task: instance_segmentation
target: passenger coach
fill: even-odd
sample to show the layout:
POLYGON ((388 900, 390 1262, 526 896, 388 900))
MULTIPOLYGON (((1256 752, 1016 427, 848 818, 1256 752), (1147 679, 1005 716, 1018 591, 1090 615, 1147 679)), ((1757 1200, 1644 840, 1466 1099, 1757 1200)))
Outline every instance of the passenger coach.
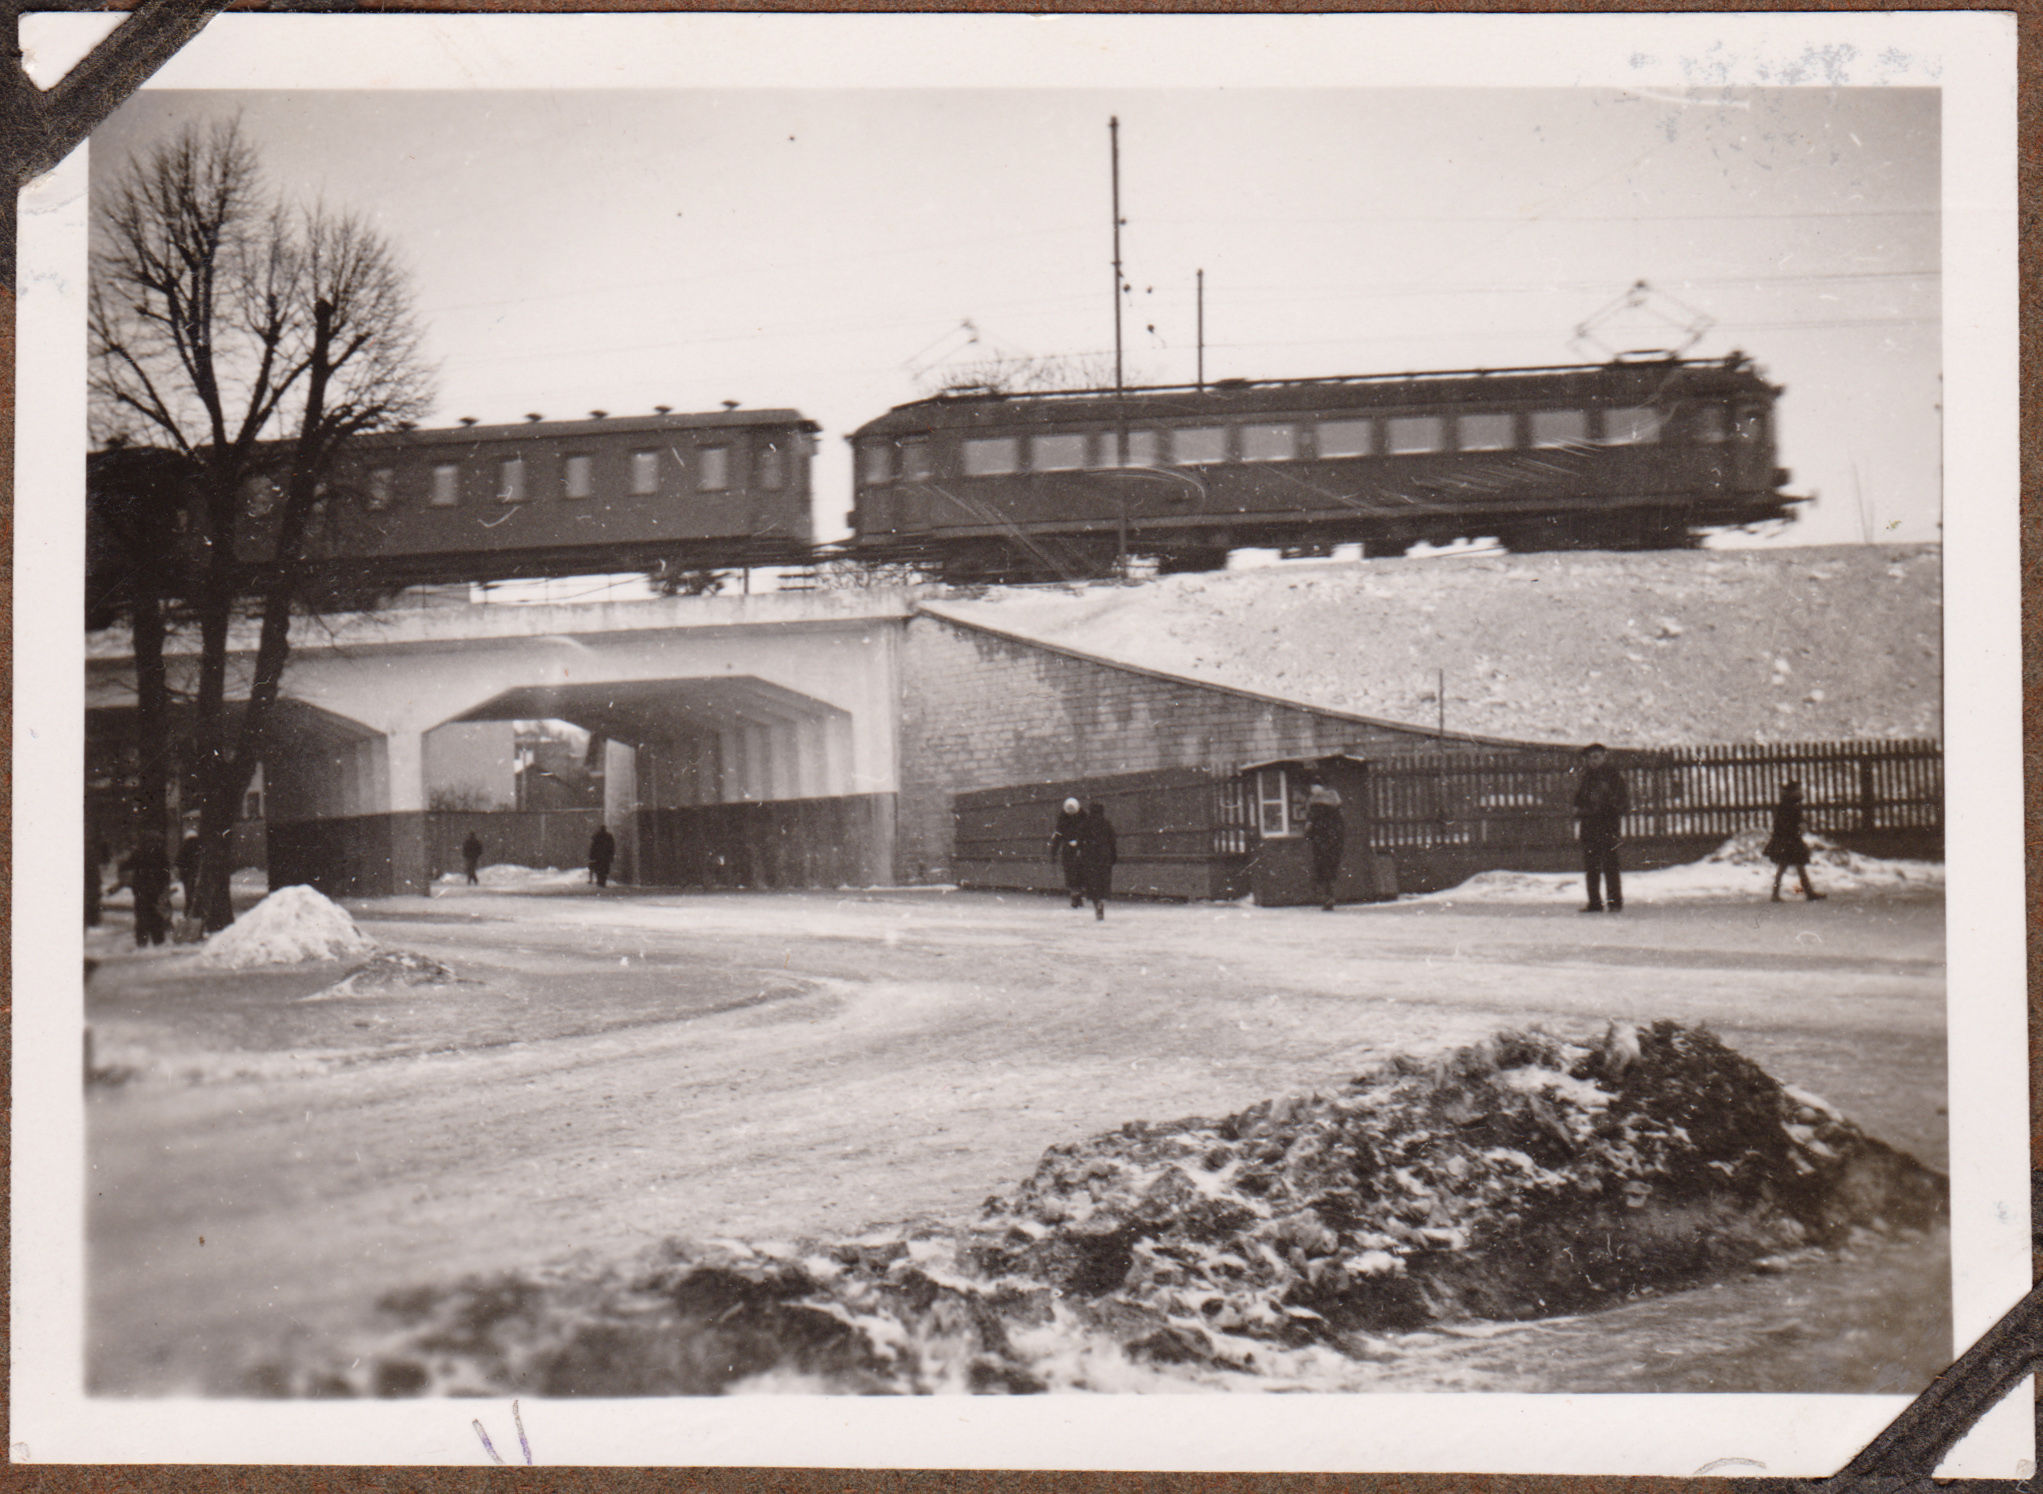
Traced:
MULTIPOLYGON (((324 504, 310 553, 337 571, 355 561, 380 581, 396 583, 627 570, 804 563, 813 543, 810 469, 817 425, 792 409, 762 409, 458 427, 363 435, 348 442, 329 487, 348 501, 324 504)), ((264 524, 277 496, 256 478, 242 553, 259 564, 265 547, 264 524)))
POLYGON ((1692 547, 1706 530, 1786 518, 1796 500, 1778 491, 1789 475, 1775 466, 1774 404, 1781 391, 1736 353, 1721 361, 1634 358, 1600 365, 1250 382, 1018 395, 959 392, 900 406, 855 432, 854 549, 868 556, 933 560, 952 578, 1099 573, 1127 554, 1152 555, 1164 570, 1216 568, 1238 546, 1322 554, 1336 544, 1361 543, 1373 554, 1487 535, 1512 549, 1692 547))

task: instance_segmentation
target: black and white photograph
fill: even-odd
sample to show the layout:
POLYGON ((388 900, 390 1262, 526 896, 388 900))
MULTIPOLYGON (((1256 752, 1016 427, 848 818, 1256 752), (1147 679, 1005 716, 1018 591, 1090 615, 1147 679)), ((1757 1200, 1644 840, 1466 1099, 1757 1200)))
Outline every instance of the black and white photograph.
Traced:
MULTIPOLYGON (((738 1464, 1826 1475, 1859 1451, 2029 1287, 2017 601, 2012 23, 1958 15, 220 17, 21 200, 12 1430, 16 1461, 738 1464)), ((1984 1419, 1943 1471, 2026 1477, 2034 1430, 2015 1402, 1984 1419)), ((48 15, 22 34, 45 87, 115 19, 48 15)))

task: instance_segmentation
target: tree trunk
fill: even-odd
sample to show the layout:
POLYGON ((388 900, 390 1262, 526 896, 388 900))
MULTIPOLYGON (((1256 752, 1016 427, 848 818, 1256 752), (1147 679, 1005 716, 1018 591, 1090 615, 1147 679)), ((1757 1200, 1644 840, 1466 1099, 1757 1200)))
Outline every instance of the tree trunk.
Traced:
POLYGON ((233 835, 244 786, 231 784, 225 759, 208 764, 200 779, 199 861, 197 871, 196 907, 203 929, 210 934, 231 925, 234 918, 231 900, 231 876, 233 868, 233 835))

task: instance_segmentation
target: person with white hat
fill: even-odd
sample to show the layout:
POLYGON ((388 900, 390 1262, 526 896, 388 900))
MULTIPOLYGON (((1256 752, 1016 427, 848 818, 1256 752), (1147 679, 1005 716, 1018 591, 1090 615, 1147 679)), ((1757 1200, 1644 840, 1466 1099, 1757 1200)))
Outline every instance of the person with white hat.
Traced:
POLYGON ((1054 862, 1061 862, 1065 888, 1070 896, 1070 907, 1080 908, 1084 901, 1080 888, 1078 831, 1083 818, 1081 802, 1075 797, 1069 797, 1063 803, 1049 842, 1049 857, 1054 862))

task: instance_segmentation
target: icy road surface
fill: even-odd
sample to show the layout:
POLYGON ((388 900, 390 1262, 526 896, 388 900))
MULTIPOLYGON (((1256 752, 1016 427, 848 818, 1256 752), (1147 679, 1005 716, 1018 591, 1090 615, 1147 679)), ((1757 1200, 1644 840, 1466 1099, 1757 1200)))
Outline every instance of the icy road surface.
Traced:
MULTIPOLYGON (((88 1380, 97 1394, 219 1391, 280 1338, 359 1326, 389 1290, 588 1254, 623 1258, 668 1235, 785 1239, 974 1208, 993 1188, 1026 1175, 1044 1148, 1135 1120, 1226 1113, 1277 1093, 1338 1083, 1383 1050, 1464 1043, 1506 1024, 1600 1033, 1607 1018, 1705 1023, 1781 1080, 1823 1095, 1878 1138, 1946 1168, 1943 900, 1935 889, 1843 890, 1824 903, 1706 900, 1583 918, 1568 905, 1442 900, 1321 910, 1115 903, 1103 924, 1053 898, 936 891, 680 894, 549 886, 522 891, 476 888, 350 905, 378 944, 444 961, 461 983, 311 999, 349 967, 205 970, 184 949, 132 953, 107 929, 87 1007, 103 1081, 88 1090, 88 1380)), ((1414 1342, 1408 1388, 1918 1390, 1948 1351, 1942 1242, 1892 1246, 1560 1324, 1414 1342)))

